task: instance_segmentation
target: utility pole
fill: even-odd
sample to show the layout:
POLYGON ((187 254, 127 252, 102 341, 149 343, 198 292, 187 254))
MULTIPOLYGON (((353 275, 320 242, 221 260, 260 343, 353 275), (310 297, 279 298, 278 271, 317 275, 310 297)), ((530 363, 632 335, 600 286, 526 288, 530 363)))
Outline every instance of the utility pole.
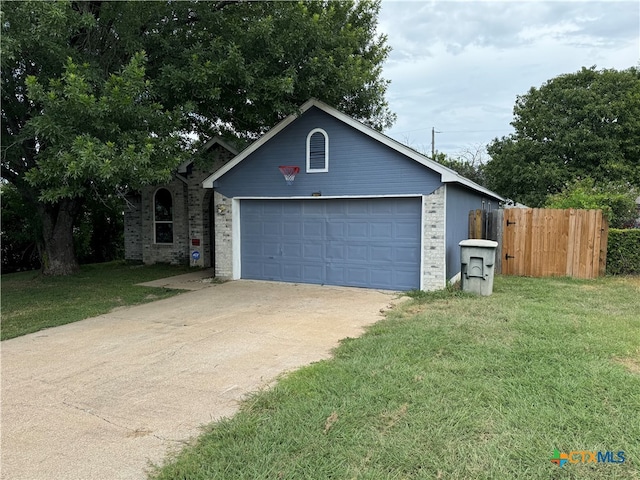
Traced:
POLYGON ((443 132, 435 131, 435 127, 432 127, 432 140, 431 144, 432 148, 432 155, 431 159, 435 161, 435 133, 441 133, 443 132))

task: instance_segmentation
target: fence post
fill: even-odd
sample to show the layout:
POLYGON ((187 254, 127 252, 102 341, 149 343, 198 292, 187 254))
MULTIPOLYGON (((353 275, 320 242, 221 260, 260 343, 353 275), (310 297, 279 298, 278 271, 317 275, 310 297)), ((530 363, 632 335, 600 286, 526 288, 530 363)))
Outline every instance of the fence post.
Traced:
POLYGON ((492 225, 491 226, 490 239, 499 242, 496 251, 496 258, 494 270, 495 274, 502 274, 503 229, 503 221, 504 209, 499 209, 491 212, 492 225))
POLYGON ((598 276, 604 276, 606 273, 606 264, 607 256, 608 240, 608 236, 609 226, 607 218, 601 212, 602 220, 600 235, 599 265, 598 272, 598 276))

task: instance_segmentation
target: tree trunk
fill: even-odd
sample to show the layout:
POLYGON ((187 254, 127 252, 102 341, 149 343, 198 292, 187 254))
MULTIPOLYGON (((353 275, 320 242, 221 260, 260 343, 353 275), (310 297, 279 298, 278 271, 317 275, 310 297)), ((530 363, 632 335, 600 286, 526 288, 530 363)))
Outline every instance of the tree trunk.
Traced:
POLYGON ((42 222, 44 247, 41 258, 43 274, 54 276, 68 275, 79 272, 79 266, 76 256, 73 238, 73 226, 74 220, 80 209, 80 201, 76 199, 66 199, 53 204, 39 204, 38 209, 42 222))

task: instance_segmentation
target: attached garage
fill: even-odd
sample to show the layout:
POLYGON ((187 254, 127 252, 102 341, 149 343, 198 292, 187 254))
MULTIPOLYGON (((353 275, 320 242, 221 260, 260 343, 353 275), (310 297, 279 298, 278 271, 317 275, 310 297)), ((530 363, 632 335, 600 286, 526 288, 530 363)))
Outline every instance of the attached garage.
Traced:
POLYGON ((420 288, 421 244, 421 197, 407 197, 403 198, 277 199, 240 200, 241 278, 252 279, 404 290, 420 288))
POLYGON ((300 113, 287 117, 204 181, 203 187, 213 189, 213 229, 216 275, 223 277, 361 287, 404 291, 412 289, 433 290, 442 288, 460 272, 459 242, 468 238, 468 214, 471 209, 490 208, 501 200, 499 196, 425 156, 313 98, 300 107, 300 113), (294 172, 295 178, 284 176, 283 172, 294 172))

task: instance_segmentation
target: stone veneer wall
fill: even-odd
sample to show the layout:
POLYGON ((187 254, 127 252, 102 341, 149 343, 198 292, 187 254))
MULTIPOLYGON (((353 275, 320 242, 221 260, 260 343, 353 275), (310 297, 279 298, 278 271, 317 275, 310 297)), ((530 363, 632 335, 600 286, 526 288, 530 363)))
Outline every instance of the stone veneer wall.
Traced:
POLYGON ((446 246, 445 209, 446 187, 442 186, 429 195, 423 196, 423 216, 424 220, 423 227, 423 243, 422 288, 426 291, 438 290, 446 287, 446 246))
POLYGON ((215 236, 214 240, 215 248, 215 275, 218 277, 232 277, 233 271, 233 256, 232 233, 233 222, 232 217, 232 201, 215 190, 213 204, 215 219, 215 236))
MULTIPOLYGON (((215 208, 216 202, 212 202, 213 193, 212 189, 206 189, 202 187, 202 181, 220 168, 232 158, 234 154, 217 144, 208 152, 207 161, 201 166, 194 163, 187 179, 189 206, 189 214, 188 223, 189 237, 187 246, 189 253, 190 265, 194 267, 209 267, 218 262, 217 254, 211 251, 212 244, 211 239, 211 228, 216 216, 215 208), (194 260, 192 254, 195 250, 201 254, 199 260, 194 260), (192 239, 200 239, 200 246, 192 246, 192 239)), ((214 243, 218 240, 214 238, 214 243)))

